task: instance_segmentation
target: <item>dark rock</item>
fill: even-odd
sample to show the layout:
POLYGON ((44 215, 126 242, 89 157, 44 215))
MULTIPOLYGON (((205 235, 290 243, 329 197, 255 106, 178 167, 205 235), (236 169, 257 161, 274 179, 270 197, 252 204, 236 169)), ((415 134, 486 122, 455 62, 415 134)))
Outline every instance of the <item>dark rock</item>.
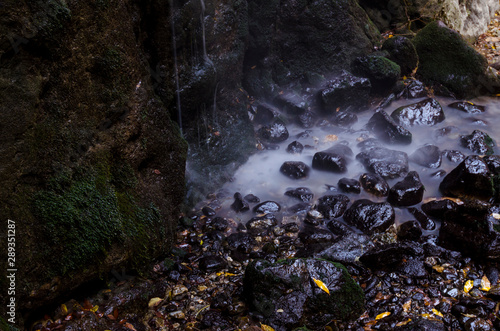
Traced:
POLYGON ((435 229, 436 225, 434 221, 428 218, 426 214, 416 208, 412 207, 411 206, 408 210, 416 219, 420 225, 422 229, 430 231, 435 229))
POLYGON ((285 231, 291 233, 295 233, 299 232, 300 229, 297 223, 293 222, 289 223, 288 223, 282 226, 285 231))
POLYGON ((249 210, 249 206, 248 202, 245 201, 242 196, 241 193, 237 192, 234 194, 234 198, 235 200, 232 205, 231 203, 231 208, 237 212, 244 212, 249 210))
POLYGON ((369 79, 372 87, 372 91, 376 93, 382 93, 390 89, 394 85, 401 75, 401 70, 398 64, 382 56, 372 55, 360 57, 353 60, 351 64, 351 69, 354 75, 365 77, 369 79))
POLYGON ((479 318, 469 318, 465 323, 465 330, 470 331, 487 331, 494 330, 490 323, 488 323, 485 319, 479 318))
POLYGON ((399 98, 404 97, 402 98, 408 99, 415 98, 419 98, 427 96, 427 90, 424 84, 420 81, 413 79, 408 79, 404 80, 404 85, 401 91, 397 96, 399 98))
POLYGON ((309 110, 307 110, 302 114, 297 117, 297 121, 299 125, 303 128, 313 128, 316 123, 318 119, 318 118, 317 114, 309 110))
POLYGON ((338 238, 338 236, 327 230, 315 227, 307 226, 299 233, 299 237, 301 241, 305 244, 316 244, 320 243, 331 242, 338 238))
POLYGON ((281 120, 277 119, 271 126, 264 126, 260 128, 257 132, 258 136, 263 139, 269 142, 274 143, 279 143, 284 141, 288 139, 289 135, 288 131, 285 125, 281 120))
POLYGON ((425 212, 428 216, 437 218, 443 220, 446 212, 451 211, 455 211, 458 209, 458 205, 453 201, 449 199, 444 199, 440 200, 433 200, 423 204, 421 207, 423 212, 425 212))
POLYGON ((447 136, 453 133, 456 133, 460 130, 455 126, 448 126, 438 129, 435 130, 434 136, 439 139, 439 138, 447 136))
POLYGON ((259 204, 254 207, 253 212, 261 214, 278 212, 281 210, 281 206, 276 202, 272 201, 266 201, 259 204))
POLYGON ((341 178, 338 182, 338 186, 340 190, 346 193, 354 193, 359 194, 361 191, 361 185, 359 181, 354 179, 345 178, 341 178))
POLYGON ((311 204, 303 202, 301 202, 286 208, 288 214, 293 215, 307 213, 312 208, 311 204))
POLYGON ((320 99, 323 105, 324 112, 333 113, 339 108, 343 111, 348 110, 356 111, 361 110, 367 105, 371 88, 370 80, 366 78, 356 77, 348 72, 344 71, 340 76, 328 82, 325 89, 320 92, 320 99))
POLYGON ((313 192, 308 188, 306 187, 299 187, 299 188, 288 190, 285 193, 286 196, 288 196, 296 198, 304 202, 311 202, 314 196, 313 192))
POLYGON ((396 327, 395 330, 400 331, 420 330, 425 331, 446 331, 447 329, 444 324, 443 322, 439 321, 430 320, 425 318, 416 318, 418 319, 414 319, 407 324, 403 326, 396 327))
POLYGON ((204 206, 202 209, 202 211, 204 215, 209 217, 213 216, 217 215, 216 214, 215 210, 208 206, 204 206))
POLYGON ((406 106, 401 107, 392 112, 391 117, 399 124, 407 127, 417 125, 426 125, 431 126, 441 122, 445 119, 445 115, 441 106, 437 100, 430 98, 424 100, 417 103, 406 106))
POLYGON ((313 158, 312 165, 313 169, 328 171, 338 173, 342 173, 347 171, 347 166, 353 154, 352 150, 349 147, 342 144, 338 144, 326 150, 315 153, 313 158))
POLYGON ((349 275, 345 267, 340 264, 324 260, 308 259, 290 259, 272 264, 268 261, 260 260, 251 261, 245 272, 244 281, 245 296, 251 308, 263 316, 263 323, 279 330, 290 330, 296 327, 305 325, 309 327, 323 325, 334 319, 347 320, 356 318, 364 311, 364 297, 363 292, 359 286, 349 275), (329 289, 330 295, 318 287, 314 279, 322 282, 329 289))
POLYGON ((430 168, 439 168, 441 164, 441 153, 438 147, 434 145, 427 145, 418 149, 413 153, 409 156, 409 160, 414 162, 422 166, 430 168))
POLYGON ((499 269, 493 266, 487 266, 485 269, 485 276, 487 277, 491 284, 497 284, 499 277, 499 269))
POLYGON ((370 235, 376 232, 382 232, 389 228, 394 223, 395 217, 395 213, 393 207, 388 203, 376 203, 366 199, 361 199, 354 202, 348 210, 344 214, 344 220, 349 224, 370 235))
POLYGON ((223 258, 220 256, 209 255, 209 256, 202 257, 199 262, 199 268, 203 271, 207 272, 211 272, 221 270, 227 267, 227 261, 223 258))
POLYGON ((329 118, 330 122, 335 125, 341 127, 349 128, 350 127, 358 121, 358 118, 356 114, 350 112, 344 111, 339 111, 334 113, 334 115, 329 118))
POLYGON ((412 220, 405 222, 398 227, 397 234, 398 240, 403 240, 418 241, 422 235, 422 230, 419 224, 419 222, 412 220))
POLYGON ((254 217, 248 221, 246 225, 247 229, 267 229, 271 227, 275 226, 279 223, 278 222, 276 218, 273 214, 266 214, 266 215, 254 217))
POLYGON ((359 180, 362 186, 365 191, 376 196, 382 197, 383 196, 387 196, 390 188, 388 184, 383 177, 377 174, 365 173, 361 175, 359 180))
POLYGON ((228 236, 226 239, 230 250, 238 250, 241 252, 245 253, 249 253, 251 252, 253 247, 256 243, 254 239, 250 234, 246 233, 240 233, 234 233, 228 236))
POLYGON ((224 218, 220 217, 216 217, 211 220, 211 222, 206 221, 208 222, 205 225, 205 230, 208 231, 212 230, 213 231, 220 231, 224 232, 229 226, 229 222, 224 218))
POLYGON ((284 92, 286 93, 281 93, 273 100, 279 108, 283 110, 287 113, 291 115, 300 115, 304 113, 307 109, 307 101, 301 96, 293 92, 284 92))
POLYGON ((466 156, 461 152, 457 150, 444 150, 443 153, 444 156, 450 161, 454 163, 458 163, 463 161, 464 160, 466 156))
POLYGON ((479 114, 484 112, 485 111, 485 107, 480 105, 477 105, 471 102, 467 101, 461 101, 459 102, 455 102, 448 105, 449 107, 460 110, 467 113, 472 114, 479 114))
POLYGON ((250 203, 259 203, 260 201, 260 199, 256 196, 252 194, 249 194, 244 197, 244 200, 250 203))
POLYGON ((291 154, 301 154, 303 150, 304 146, 299 142, 298 141, 294 141, 287 146, 287 152, 291 154))
POLYGON ((269 123, 276 117, 277 111, 267 105, 258 105, 254 116, 254 122, 255 122, 262 125, 266 125, 269 123))
POLYGON ((349 227, 340 221, 335 219, 332 219, 327 225, 328 229, 333 233, 336 235, 341 237, 345 236, 350 233, 353 232, 349 227))
POLYGON ((395 122, 395 120, 386 113, 386 112, 382 110, 377 112, 371 117, 366 126, 367 129, 371 131, 381 140, 387 143, 392 144, 410 144, 412 140, 412 134, 406 129, 402 126, 395 122))
POLYGON ((464 198, 471 197, 486 201, 493 197, 494 189, 491 177, 491 173, 485 161, 480 157, 476 155, 469 156, 446 176, 441 183, 439 187, 443 195, 464 198))
POLYGON ((401 74, 405 76, 409 76, 417 66, 418 58, 416 50, 412 43, 408 38, 401 36, 396 36, 385 40, 382 46, 382 50, 389 52, 389 59, 393 61, 400 66, 401 74))
POLYGON ((365 139, 357 144, 357 145, 362 151, 366 151, 372 148, 377 147, 382 147, 383 143, 380 141, 374 138, 367 138, 369 139, 365 139))
POLYGON ((397 183, 390 189, 387 201, 393 205, 398 207, 405 206, 409 206, 414 205, 422 201, 424 191, 424 187, 419 177, 417 172, 411 170, 403 180, 397 183))
POLYGON ((494 148, 496 145, 492 138, 487 134, 479 130, 474 130, 471 135, 461 135, 460 140, 462 146, 467 148, 475 153, 489 155, 494 154, 494 148))
POLYGON ((214 330, 220 329, 219 330, 225 329, 231 324, 227 317, 221 312, 217 310, 214 310, 210 309, 204 314, 201 320, 201 324, 204 328, 208 328, 214 330))
POLYGON ((309 173, 309 167, 304 163, 300 161, 285 161, 280 168, 280 172, 287 176, 288 177, 294 179, 301 179, 307 177, 309 173))
POLYGON ((362 163, 367 170, 375 173, 385 178, 394 178, 402 176, 408 172, 408 157, 406 153, 381 147, 373 148, 367 151, 359 153, 355 158, 362 163))
POLYGON ((347 196, 340 194, 336 195, 327 195, 322 197, 318 199, 317 206, 317 210, 326 218, 336 218, 342 216, 344 213, 350 200, 347 196))
MULTIPOLYGON (((359 264, 358 260, 360 256, 375 246, 368 236, 348 230, 342 236, 333 243, 328 244, 323 248, 313 254, 314 257, 327 259, 327 260, 350 265, 355 264, 359 264)), ((329 222, 328 227, 332 229, 329 222)))
POLYGON ((487 66, 487 61, 482 55, 477 52, 461 37, 459 33, 449 28, 442 21, 434 21, 418 32, 412 41, 415 46, 419 58, 418 73, 424 80, 436 84, 440 84, 459 97, 473 96, 481 92, 478 88, 485 77, 485 73, 487 66))

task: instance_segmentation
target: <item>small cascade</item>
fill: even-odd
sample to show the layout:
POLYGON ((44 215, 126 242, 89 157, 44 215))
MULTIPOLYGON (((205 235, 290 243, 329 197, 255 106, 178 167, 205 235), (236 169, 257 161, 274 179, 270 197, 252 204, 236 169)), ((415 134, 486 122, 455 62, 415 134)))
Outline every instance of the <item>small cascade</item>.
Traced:
POLYGON ((201 15, 200 19, 202 28, 202 41, 203 53, 203 57, 206 63, 210 64, 213 68, 214 66, 214 65, 212 61, 210 59, 207 54, 206 47, 205 27, 204 21, 205 13, 205 5, 204 0, 200 0, 201 6, 201 15))
POLYGON ((180 130, 181 136, 183 136, 182 121, 182 116, 180 96, 179 77, 178 73, 177 58, 177 52, 175 35, 174 12, 173 0, 169 0, 169 4, 171 13, 171 17, 170 22, 171 20, 172 40, 172 44, 174 60, 174 67, 176 87, 176 97, 178 116, 178 122, 180 130))

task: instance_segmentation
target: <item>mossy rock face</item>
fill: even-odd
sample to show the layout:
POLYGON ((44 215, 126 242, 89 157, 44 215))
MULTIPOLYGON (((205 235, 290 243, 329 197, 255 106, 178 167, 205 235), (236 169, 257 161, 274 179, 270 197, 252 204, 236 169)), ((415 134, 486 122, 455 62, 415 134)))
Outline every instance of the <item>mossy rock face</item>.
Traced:
POLYGON ((441 85, 460 98, 470 97, 477 95, 481 92, 480 88, 485 80, 485 74, 487 66, 486 58, 477 52, 455 31, 450 29, 443 23, 438 20, 429 24, 418 33, 412 41, 417 51, 419 59, 419 64, 417 72, 426 82, 437 85, 441 85))
POLYGON ((246 269, 244 281, 246 296, 251 307, 265 317, 265 323, 278 330, 289 330, 295 327, 305 326, 314 328, 334 319, 345 320, 357 318, 364 310, 364 294, 360 287, 351 277, 343 265, 325 260, 315 259, 290 259, 279 261, 273 264, 264 260, 253 260, 246 269), (320 288, 321 284, 329 290, 329 295, 325 290, 320 288))
POLYGON ((407 38, 402 36, 398 36, 387 39, 383 44, 381 48, 389 53, 389 59, 399 65, 401 70, 401 75, 410 75, 417 66, 418 62, 418 56, 415 48, 411 41, 407 38))
POLYGON ((382 56, 369 55, 371 56, 357 57, 351 64, 351 69, 354 75, 368 78, 372 86, 372 91, 380 93, 383 93, 389 90, 398 80, 401 74, 400 66, 394 62, 382 56))

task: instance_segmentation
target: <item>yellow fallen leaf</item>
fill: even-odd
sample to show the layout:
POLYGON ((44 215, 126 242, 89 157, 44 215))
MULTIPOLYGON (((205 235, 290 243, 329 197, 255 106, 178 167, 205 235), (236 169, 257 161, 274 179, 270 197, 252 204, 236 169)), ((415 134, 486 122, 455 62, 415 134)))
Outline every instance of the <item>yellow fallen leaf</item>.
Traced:
POLYGON ((99 307, 100 306, 97 305, 93 306, 90 310, 90 311, 95 313, 99 308, 99 307))
POLYGON ((498 213, 492 213, 492 217, 498 220, 499 218, 500 220, 500 214, 498 213))
POLYGON ((404 312, 409 312, 411 308, 412 299, 411 301, 411 299, 409 300, 403 304, 403 308, 404 312))
POLYGON ((155 297, 151 299, 150 300, 148 304, 149 309, 150 308, 158 306, 163 299, 159 298, 160 297, 155 297))
POLYGON ((318 287, 324 291, 328 294, 330 294, 329 290, 325 284, 320 280, 313 278, 312 278, 318 287))
POLYGON ((473 314, 468 314, 464 313, 462 315, 469 318, 474 318, 477 316, 473 314))
POLYGON ((437 310, 433 308, 432 311, 434 314, 443 318, 444 317, 442 313, 437 310))
POLYGON ((274 328, 271 327, 267 325, 261 323, 261 329, 264 331, 275 331, 274 328))
POLYGON ((383 312, 385 313, 378 314, 375 318, 375 320, 378 320, 388 316, 391 315, 391 312, 383 312))
POLYGON ((467 293, 473 288, 473 281, 471 280, 467 280, 464 286, 464 292, 467 293))
POLYGON ((338 136, 333 134, 329 134, 331 135, 327 135, 324 140, 326 142, 333 142, 338 140, 338 136))
POLYGON ((409 323, 410 321, 411 323, 411 318, 408 319, 408 320, 400 322, 395 325, 398 327, 403 326, 409 323))
POLYGON ((439 265, 435 265, 431 268, 433 269, 440 273, 442 273, 444 271, 444 267, 443 267, 439 265))
POLYGON ((490 290, 491 288, 491 284, 488 278, 484 275, 483 276, 481 280, 481 290, 486 292, 490 290))
POLYGON ((215 274, 217 275, 215 276, 222 276, 220 275, 229 276, 236 276, 236 274, 225 272, 219 272, 215 274))
POLYGON ((66 305, 65 304, 61 304, 61 312, 65 315, 69 314, 68 313, 68 310, 66 305))

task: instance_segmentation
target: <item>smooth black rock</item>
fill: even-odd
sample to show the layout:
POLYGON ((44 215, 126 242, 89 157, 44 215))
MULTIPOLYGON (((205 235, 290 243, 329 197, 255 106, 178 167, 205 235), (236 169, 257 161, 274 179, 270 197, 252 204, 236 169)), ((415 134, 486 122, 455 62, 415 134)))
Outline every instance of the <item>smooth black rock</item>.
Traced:
POLYGON ((411 321, 407 324, 403 326, 397 327, 396 326, 395 330, 400 331, 421 330, 424 331, 445 331, 447 330, 443 322, 439 321, 435 321, 424 318, 418 318, 411 321))
POLYGON ((318 118, 317 114, 311 111, 307 110, 302 114, 298 116, 297 117, 297 121, 299 125, 303 128, 313 128, 316 123, 318 119, 318 118))
POLYGON ((288 139, 289 133, 285 125, 282 121, 278 119, 270 126, 264 126, 260 128, 257 132, 258 136, 263 139, 271 143, 279 143, 284 141, 288 139))
POLYGON ((278 212, 281 210, 281 206, 276 202, 272 201, 266 201, 259 204, 254 207, 253 212, 261 214, 278 212))
POLYGON ((365 191, 373 195, 381 197, 383 196, 387 196, 390 188, 388 184, 383 177, 377 174, 367 173, 363 173, 360 177, 359 181, 365 191))
POLYGON ((460 110, 467 113, 472 114, 479 114, 484 112, 485 111, 485 107, 480 105, 477 105, 471 102, 467 101, 461 101, 459 102, 455 102, 448 105, 449 107, 460 110))
POLYGON ((374 138, 368 138, 358 143, 357 145, 362 151, 366 151, 372 148, 377 147, 383 147, 383 143, 379 140, 374 138))
POLYGON ((417 172, 411 170, 403 180, 397 183, 390 189, 387 201, 393 205, 398 207, 405 206, 409 206, 414 205, 422 201, 424 191, 424 187, 419 177, 417 172))
POLYGON ((299 142, 298 141, 294 141, 287 146, 287 152, 291 154, 301 154, 303 150, 304 146, 299 142))
POLYGON ((464 198, 470 197, 486 201, 493 197, 494 191, 494 184, 491 177, 491 173, 486 162, 480 157, 476 155, 469 156, 454 169, 444 178, 439 187, 443 195, 464 198))
POLYGON ((402 97, 406 99, 417 98, 425 97, 427 95, 427 91, 425 85, 420 81, 413 79, 408 79, 404 80, 404 85, 401 91, 397 96, 398 98, 402 98, 402 97))
POLYGON ((406 145, 412 142, 412 133, 402 126, 395 122, 396 121, 383 110, 377 112, 371 117, 366 125, 367 130, 369 130, 379 139, 389 144, 402 144, 406 145))
POLYGON ((299 188, 288 190, 285 193, 286 196, 288 196, 296 198, 304 202, 311 202, 314 196, 313 192, 308 188, 306 187, 299 187, 299 188))
POLYGON ((346 193, 354 193, 359 194, 361 191, 361 185, 359 181, 355 179, 343 178, 341 178, 338 182, 338 186, 340 190, 346 193))
POLYGON ((288 177, 294 179, 300 179, 305 178, 308 176, 309 172, 309 167, 304 163, 300 161, 285 161, 280 168, 280 172, 287 176, 288 177))
POLYGON ((403 240, 418 241, 422 235, 422 230, 418 222, 414 220, 410 220, 410 221, 405 222, 398 227, 397 234, 398 240, 403 240))
POLYGON ((324 151, 318 152, 314 154, 312 164, 313 169, 328 171, 338 173, 343 173, 347 171, 347 165, 350 161, 353 154, 352 150, 349 147, 342 144, 338 144, 324 151))
MULTIPOLYGON (((327 259, 327 260, 351 265, 354 264, 358 264, 359 257, 368 250, 375 246, 368 236, 350 231, 348 231, 334 242, 328 244, 313 254, 314 257, 327 259)), ((328 227, 332 229, 329 222, 328 227)))
POLYGON ((441 122, 445 119, 445 115, 441 106, 437 100, 429 98, 420 102, 406 106, 401 107, 395 110, 390 116, 399 124, 407 127, 417 125, 424 125, 431 126, 441 122))
POLYGON ((367 105, 369 98, 371 87, 370 80, 366 78, 356 77, 348 72, 344 71, 340 76, 328 82, 325 89, 320 92, 320 99, 323 105, 324 112, 333 113, 338 107, 341 110, 354 110, 352 111, 362 110, 367 105))
POLYGON ((232 205, 231 203, 231 208, 237 212, 244 212, 249 210, 249 206, 248 202, 245 201, 242 196, 241 193, 237 192, 234 195, 234 201, 232 205))
POLYGON ((204 215, 209 217, 213 216, 217 215, 216 214, 215 210, 208 206, 204 206, 202 209, 202 211, 204 215))
POLYGON ((444 149, 443 154, 449 161, 454 163, 458 163, 462 162, 465 158, 466 156, 461 152, 457 150, 445 150, 444 149))
POLYGON ((244 197, 244 200, 250 203, 259 203, 261 199, 256 196, 252 194, 249 194, 244 197))
POLYGON ((207 272, 211 272, 219 270, 221 270, 227 267, 227 261, 222 257, 220 256, 210 255, 204 257, 200 259, 199 264, 199 268, 204 271, 207 272))
POLYGON ((427 145, 418 149, 413 153, 409 156, 409 160, 414 162, 422 166, 430 168, 439 168, 441 164, 441 153, 438 147, 434 145, 427 145))
POLYGON ((366 199, 361 199, 354 202, 348 210, 344 214, 344 220, 349 224, 356 227, 363 232, 370 235, 377 232, 382 232, 389 228, 394 223, 395 217, 395 213, 393 207, 388 203, 376 203, 366 199))
POLYGON ((421 228, 425 230, 434 230, 436 226, 435 222, 429 218, 426 214, 416 208, 412 207, 411 206, 408 210, 415 218, 420 225, 421 228))
POLYGON ((286 210, 288 214, 293 215, 307 213, 312 208, 311 204, 303 202, 287 207, 287 209, 286 210))
POLYGON ((277 225, 278 222, 276 218, 273 214, 266 214, 266 215, 254 217, 247 222, 246 225, 247 229, 266 229, 277 225))
POLYGON ((458 209, 458 205, 453 201, 449 199, 444 199, 440 200, 433 200, 423 204, 421 207, 423 212, 429 216, 434 217, 439 219, 443 219, 446 212, 451 211, 455 211, 458 209))
POLYGON ((494 154, 494 148, 496 145, 492 138, 487 134, 479 130, 475 130, 469 135, 460 135, 460 141, 462 146, 467 148, 475 153, 489 155, 494 154))
POLYGON ((315 244, 329 242, 333 241, 339 237, 330 231, 323 229, 315 227, 307 226, 299 233, 299 237, 301 241, 305 244, 315 244))
POLYGON ((329 118, 330 122, 335 125, 340 127, 344 127, 346 128, 350 127, 358 121, 358 119, 357 115, 351 112, 341 111, 340 111, 333 113, 335 114, 329 118))
POLYGON ((385 178, 394 178, 402 176, 408 172, 408 156, 406 153, 381 147, 376 147, 364 152, 362 152, 356 155, 356 159, 362 163, 367 170, 375 173, 385 178))
POLYGON ((284 110, 287 113, 293 115, 299 115, 304 113, 307 109, 307 103, 304 99, 302 95, 297 94, 294 92, 286 92, 284 93, 280 93, 274 100, 277 106, 284 110))
POLYGON ((212 230, 215 231, 220 231, 224 232, 229 226, 229 223, 227 219, 220 217, 214 217, 209 223, 208 219, 205 225, 205 230, 208 231, 212 230))
POLYGON ((342 216, 344 213, 350 200, 347 196, 340 194, 336 195, 327 195, 322 197, 318 199, 317 206, 317 210, 326 218, 336 218, 342 216))

